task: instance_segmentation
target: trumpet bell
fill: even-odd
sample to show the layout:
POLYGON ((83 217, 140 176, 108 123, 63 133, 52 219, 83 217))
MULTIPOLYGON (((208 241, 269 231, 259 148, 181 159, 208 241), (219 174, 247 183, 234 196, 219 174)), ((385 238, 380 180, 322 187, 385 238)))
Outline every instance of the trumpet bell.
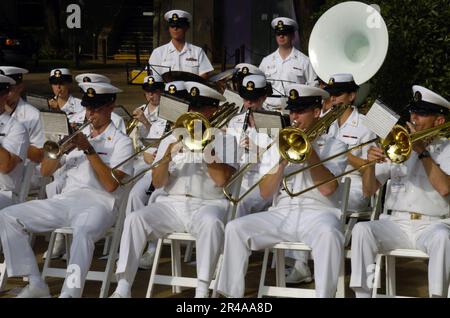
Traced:
POLYGON ((59 144, 56 142, 49 140, 48 140, 44 143, 43 147, 44 153, 47 158, 55 160, 56 159, 58 159, 60 151, 61 150, 59 144))
POLYGON ((381 141, 382 148, 383 148, 386 156, 394 163, 398 164, 402 163, 408 159, 411 153, 412 149, 412 144, 411 140, 410 135, 406 129, 400 125, 396 125, 389 134, 386 138, 381 141))
POLYGON ((383 63, 387 53, 389 42, 388 31, 385 22, 379 12, 373 7, 360 2, 351 1, 341 3, 331 8, 322 15, 315 25, 311 34, 309 44, 309 57, 316 74, 327 83, 333 74, 344 73, 352 73, 355 83, 359 85, 367 81, 374 76, 383 63))
POLYGON ((295 163, 298 164, 303 162, 307 157, 310 152, 311 148, 311 144, 308 139, 308 138, 304 132, 297 128, 289 127, 284 129, 280 132, 279 139, 279 150, 280 154, 283 158, 291 163, 295 163))

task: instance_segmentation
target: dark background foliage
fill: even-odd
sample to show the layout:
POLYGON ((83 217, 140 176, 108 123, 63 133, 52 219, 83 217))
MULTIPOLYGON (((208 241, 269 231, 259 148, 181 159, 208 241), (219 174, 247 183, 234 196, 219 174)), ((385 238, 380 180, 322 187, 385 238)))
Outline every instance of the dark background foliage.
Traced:
MULTIPOLYGON (((373 85, 371 97, 381 97, 390 107, 399 112, 411 101, 412 97, 411 85, 422 85, 438 93, 446 99, 450 99, 450 4, 448 0, 379 0, 375 3, 380 6, 382 15, 387 25, 389 36, 389 48, 387 57, 382 67, 372 80, 373 85)), ((312 17, 315 21, 328 9, 334 5, 344 1, 328 0, 321 8, 319 12, 312 17)), ((369 1, 361 1, 369 4, 374 3, 369 1)))

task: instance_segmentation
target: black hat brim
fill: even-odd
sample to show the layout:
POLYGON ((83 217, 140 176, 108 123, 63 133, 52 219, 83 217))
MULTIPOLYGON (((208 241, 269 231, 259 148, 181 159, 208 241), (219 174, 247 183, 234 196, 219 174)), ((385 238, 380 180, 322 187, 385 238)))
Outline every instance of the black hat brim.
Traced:
POLYGON ((59 77, 51 76, 49 79, 49 83, 54 85, 67 83, 68 84, 72 83, 73 80, 71 75, 63 75, 59 77))
POLYGON ((84 94, 82 98, 81 104, 84 108, 85 107, 99 108, 110 103, 114 102, 116 99, 116 94, 107 94, 95 95, 94 97, 90 97, 85 94, 84 94))

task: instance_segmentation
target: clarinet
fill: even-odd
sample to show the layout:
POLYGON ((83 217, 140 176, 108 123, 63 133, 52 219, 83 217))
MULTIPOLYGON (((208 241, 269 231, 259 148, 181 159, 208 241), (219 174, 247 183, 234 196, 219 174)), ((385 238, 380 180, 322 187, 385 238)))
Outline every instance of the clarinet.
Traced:
MULTIPOLYGON (((240 137, 240 141, 246 135, 246 131, 248 128, 249 124, 250 116, 252 112, 253 111, 249 108, 246 112, 242 129, 242 133, 240 137)), ((247 152, 250 150, 247 148, 244 150, 247 152)))

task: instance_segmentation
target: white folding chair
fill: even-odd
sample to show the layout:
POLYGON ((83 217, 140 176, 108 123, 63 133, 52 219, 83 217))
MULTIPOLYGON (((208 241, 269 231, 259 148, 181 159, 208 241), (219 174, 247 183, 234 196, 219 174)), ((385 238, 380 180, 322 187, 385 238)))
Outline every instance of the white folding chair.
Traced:
MULTIPOLYGON (((313 289, 298 288, 286 287, 285 278, 285 250, 306 251, 311 253, 312 249, 308 245, 302 242, 280 242, 270 248, 265 249, 259 288, 258 293, 258 298, 265 296, 285 297, 314 298, 315 296, 315 290, 313 289), (269 254, 271 250, 274 250, 276 259, 276 286, 266 285, 265 281, 268 263, 269 254)), ((348 199, 350 188, 351 178, 346 178, 343 185, 341 213, 341 218, 342 228, 343 230, 345 219, 345 212, 348 206, 348 199)), ((336 297, 343 298, 345 297, 345 276, 344 251, 343 251, 341 260, 339 277, 336 297)))
POLYGON ((429 258, 428 254, 416 249, 395 249, 388 252, 378 253, 376 257, 376 261, 374 277, 372 293, 372 298, 382 297, 405 298, 405 296, 400 296, 396 294, 396 273, 395 271, 396 257, 412 258, 423 259, 427 259, 429 258), (380 288, 381 272, 382 263, 383 257, 385 257, 386 279, 386 294, 378 294, 378 289, 380 288))
MULTIPOLYGON (((118 256, 118 252, 125 216, 125 211, 127 203, 128 195, 132 187, 132 183, 124 187, 124 192, 120 200, 119 208, 117 218, 114 226, 105 233, 104 238, 112 237, 111 243, 109 245, 109 252, 106 266, 104 271, 97 271, 89 270, 85 281, 101 281, 102 283, 99 298, 106 298, 109 292, 110 283, 115 281, 115 277, 113 274, 115 263, 118 256)), ((65 227, 54 230, 50 237, 49 245, 47 250, 52 252, 56 237, 58 233, 64 234, 66 243, 67 260, 70 259, 71 236, 73 235, 73 229, 69 227, 65 227)), ((42 272, 42 278, 53 277, 65 278, 67 273, 65 268, 50 267, 51 257, 47 257, 45 260, 42 272)))
MULTIPOLYGON (((161 285, 172 286, 173 293, 181 293, 181 287, 197 288, 197 278, 187 277, 182 277, 180 243, 187 242, 187 249, 191 248, 196 241, 196 239, 192 234, 181 232, 176 232, 167 235, 164 237, 159 239, 157 245, 148 287, 146 297, 150 299, 155 284, 161 285), (165 275, 157 274, 163 243, 171 244, 171 263, 172 275, 165 275)), ((212 297, 216 296, 216 290, 219 271, 221 267, 222 255, 221 253, 218 260, 214 276, 216 278, 211 281, 209 288, 213 290, 212 297)), ((242 175, 232 188, 233 197, 237 197, 240 191, 240 187, 243 175, 242 175)), ((230 203, 229 208, 227 222, 235 217, 237 205, 230 203)))
MULTIPOLYGON (((16 189, 13 191, 12 198, 14 203, 12 204, 17 204, 25 202, 28 196, 30 190, 31 182, 36 165, 36 163, 29 161, 27 161, 24 166, 24 172, 22 177, 22 181, 16 185, 16 189)), ((6 268, 6 264, 1 262, 0 267, 0 291, 3 291, 5 289, 8 278, 6 268)))

